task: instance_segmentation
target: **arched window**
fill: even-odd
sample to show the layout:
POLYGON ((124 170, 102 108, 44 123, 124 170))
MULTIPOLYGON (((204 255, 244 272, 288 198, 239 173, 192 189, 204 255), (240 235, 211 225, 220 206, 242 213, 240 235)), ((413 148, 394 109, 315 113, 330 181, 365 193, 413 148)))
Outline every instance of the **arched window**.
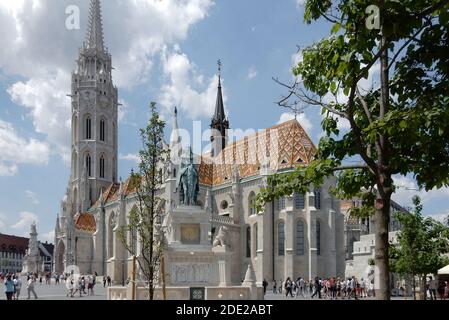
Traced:
POLYGON ((86 157, 86 168, 88 177, 91 177, 92 172, 91 169, 91 158, 90 154, 87 154, 86 157))
POLYGON ((285 226, 284 222, 280 222, 278 225, 278 255, 280 256, 284 256, 285 254, 285 226))
POLYGON ((92 121, 90 116, 87 116, 85 120, 85 139, 87 140, 91 140, 92 138, 92 121))
POLYGON ((256 209, 254 208, 255 200, 255 193, 253 192, 251 192, 248 198, 248 209, 249 215, 255 215, 256 213, 256 209))
POLYGON ((105 177, 105 160, 104 156, 101 156, 100 161, 100 178, 104 179, 105 177))
POLYGON ((321 225, 319 221, 317 221, 316 224, 316 239, 317 255, 320 256, 321 254, 321 225))
POLYGON ((296 254, 299 256, 301 256, 305 254, 305 229, 304 222, 300 220, 297 222, 296 229, 296 254))
POLYGON ((246 229, 246 257, 249 258, 251 257, 251 230, 249 226, 246 229))
POLYGON ((314 204, 316 209, 321 209, 321 190, 318 188, 314 190, 315 200, 315 204, 314 204))
POLYGON ((106 124, 104 120, 102 119, 100 122, 100 141, 105 141, 106 133, 106 124))
POLYGON ((305 205, 305 198, 303 194, 296 194, 296 192, 294 198, 295 204, 295 208, 298 209, 304 209, 305 205))

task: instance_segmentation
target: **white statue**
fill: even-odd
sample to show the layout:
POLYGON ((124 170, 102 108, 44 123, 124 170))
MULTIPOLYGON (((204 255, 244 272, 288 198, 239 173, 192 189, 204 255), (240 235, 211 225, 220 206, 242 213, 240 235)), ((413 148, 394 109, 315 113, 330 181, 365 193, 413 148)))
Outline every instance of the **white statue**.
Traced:
POLYGON ((213 243, 213 247, 217 247, 219 246, 224 247, 228 246, 229 232, 228 228, 224 226, 223 226, 219 228, 219 231, 217 236, 216 236, 214 241, 213 243))

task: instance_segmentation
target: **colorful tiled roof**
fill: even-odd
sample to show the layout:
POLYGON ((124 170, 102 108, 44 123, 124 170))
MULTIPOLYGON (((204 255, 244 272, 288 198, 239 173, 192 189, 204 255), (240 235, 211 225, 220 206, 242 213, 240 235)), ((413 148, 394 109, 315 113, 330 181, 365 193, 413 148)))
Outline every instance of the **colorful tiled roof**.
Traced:
POLYGON ((83 214, 79 214, 75 215, 75 225, 76 229, 92 233, 96 231, 96 224, 95 219, 93 215, 88 213, 81 213, 83 214))
POLYGON ((270 155, 270 161, 269 166, 272 171, 294 168, 308 165, 316 153, 316 149, 312 141, 297 120, 291 120, 246 137, 243 139, 228 145, 213 161, 207 155, 203 155, 199 169, 200 183, 208 185, 218 185, 226 182, 231 179, 232 175, 233 162, 238 165, 239 174, 241 178, 253 176, 258 174, 266 155, 270 155), (215 164, 211 163, 215 160, 215 164))

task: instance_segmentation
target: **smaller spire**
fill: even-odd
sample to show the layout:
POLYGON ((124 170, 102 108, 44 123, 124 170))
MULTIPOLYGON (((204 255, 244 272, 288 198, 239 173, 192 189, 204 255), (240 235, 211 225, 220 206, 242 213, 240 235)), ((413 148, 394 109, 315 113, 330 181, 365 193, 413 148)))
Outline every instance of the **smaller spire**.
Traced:
POLYGON ((226 119, 224 110, 224 106, 222 92, 221 74, 222 70, 222 62, 220 58, 217 63, 218 67, 218 77, 219 79, 218 84, 218 88, 217 97, 214 116, 212 121, 215 121, 219 123, 224 122, 226 119))

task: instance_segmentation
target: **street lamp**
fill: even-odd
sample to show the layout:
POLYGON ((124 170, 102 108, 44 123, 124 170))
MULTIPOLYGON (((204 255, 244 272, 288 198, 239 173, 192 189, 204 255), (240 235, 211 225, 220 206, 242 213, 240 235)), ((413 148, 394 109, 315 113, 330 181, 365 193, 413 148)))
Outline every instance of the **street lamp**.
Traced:
POLYGON ((125 284, 125 262, 126 261, 122 260, 122 285, 124 288, 125 284))

